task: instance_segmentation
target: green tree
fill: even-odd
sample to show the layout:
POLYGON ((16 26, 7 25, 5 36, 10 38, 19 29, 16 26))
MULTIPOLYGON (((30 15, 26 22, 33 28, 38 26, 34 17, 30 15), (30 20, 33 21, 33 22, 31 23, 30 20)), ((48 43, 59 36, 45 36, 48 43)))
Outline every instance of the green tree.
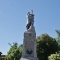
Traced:
POLYGON ((2 53, 1 51, 0 54, 0 58, 2 54, 2 53))
POLYGON ((56 41, 58 42, 59 52, 60 50, 60 30, 56 30, 58 38, 57 36, 56 41))
POLYGON ((48 58, 48 60, 60 60, 60 53, 55 53, 57 54, 51 54, 48 58))
POLYGON ((13 43, 13 45, 9 44, 11 47, 7 54, 6 59, 9 60, 15 60, 13 59, 17 60, 20 60, 22 51, 21 47, 20 49, 17 43, 13 43))
POLYGON ((58 38, 57 36, 57 41, 60 45, 60 30, 56 30, 56 31, 58 38))
POLYGON ((58 44, 55 39, 51 37, 47 34, 42 34, 42 35, 37 37, 37 55, 39 59, 40 60, 48 60, 48 57, 49 55, 54 53, 58 51, 58 44))

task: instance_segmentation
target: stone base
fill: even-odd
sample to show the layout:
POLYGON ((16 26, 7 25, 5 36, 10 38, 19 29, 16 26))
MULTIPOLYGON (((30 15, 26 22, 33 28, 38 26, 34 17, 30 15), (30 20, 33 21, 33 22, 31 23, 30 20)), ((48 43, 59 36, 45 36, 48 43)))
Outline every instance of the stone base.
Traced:
POLYGON ((39 59, 35 58, 29 57, 31 58, 22 58, 19 60, 37 60, 39 59))

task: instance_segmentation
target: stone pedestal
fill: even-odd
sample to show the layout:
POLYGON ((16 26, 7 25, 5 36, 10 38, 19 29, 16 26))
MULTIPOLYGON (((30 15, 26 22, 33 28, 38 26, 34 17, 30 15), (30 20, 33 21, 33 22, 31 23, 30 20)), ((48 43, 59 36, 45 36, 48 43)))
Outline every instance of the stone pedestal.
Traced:
POLYGON ((21 59, 19 60, 37 60, 36 47, 36 35, 34 26, 32 25, 29 30, 25 31, 24 34, 23 46, 23 50, 21 59))

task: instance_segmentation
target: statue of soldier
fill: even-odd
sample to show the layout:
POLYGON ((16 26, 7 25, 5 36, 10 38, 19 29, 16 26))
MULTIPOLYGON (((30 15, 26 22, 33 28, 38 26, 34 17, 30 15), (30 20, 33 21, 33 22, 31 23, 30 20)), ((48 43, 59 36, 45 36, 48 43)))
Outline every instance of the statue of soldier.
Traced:
POLYGON ((34 17, 33 10, 32 12, 28 12, 27 15, 27 26, 26 24, 27 31, 34 23, 34 17))

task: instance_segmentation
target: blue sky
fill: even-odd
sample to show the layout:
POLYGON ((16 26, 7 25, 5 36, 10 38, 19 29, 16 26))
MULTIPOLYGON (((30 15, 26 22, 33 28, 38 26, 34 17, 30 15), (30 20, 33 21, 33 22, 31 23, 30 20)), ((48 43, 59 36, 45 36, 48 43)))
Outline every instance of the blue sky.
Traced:
POLYGON ((10 46, 7 44, 9 43, 13 44, 11 43, 16 42, 19 44, 22 44, 23 43, 23 39, 24 37, 23 36, 24 32, 26 29, 26 16, 27 12, 28 12, 33 9, 35 16, 35 22, 34 26, 35 24, 36 35, 38 36, 42 34, 42 33, 46 33, 50 35, 51 36, 56 38, 57 36, 56 32, 55 31, 56 29, 60 29, 60 0, 0 0, 0 50, 3 54, 7 54, 7 53, 9 50, 10 46))

